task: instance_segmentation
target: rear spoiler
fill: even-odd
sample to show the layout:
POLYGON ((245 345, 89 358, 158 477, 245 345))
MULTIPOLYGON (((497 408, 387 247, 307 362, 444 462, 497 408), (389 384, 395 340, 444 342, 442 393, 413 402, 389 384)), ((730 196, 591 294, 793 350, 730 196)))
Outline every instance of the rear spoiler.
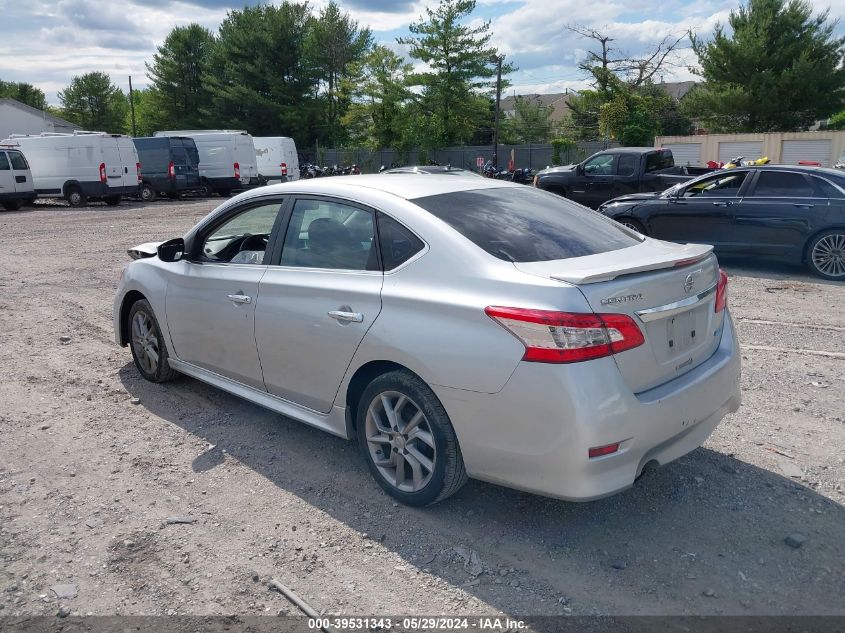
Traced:
POLYGON ((713 252, 713 246, 701 244, 669 244, 649 239, 644 243, 627 249, 603 253, 598 256, 590 256, 568 260, 568 270, 548 275, 553 279, 579 285, 608 281, 621 276, 662 269, 673 268, 695 264, 707 258, 713 252))

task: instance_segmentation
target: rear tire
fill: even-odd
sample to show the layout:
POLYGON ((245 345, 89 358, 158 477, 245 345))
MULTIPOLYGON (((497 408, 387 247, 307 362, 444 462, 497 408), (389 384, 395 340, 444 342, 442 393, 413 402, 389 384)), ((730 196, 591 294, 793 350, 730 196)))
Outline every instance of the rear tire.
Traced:
POLYGON ((156 200, 157 194, 156 190, 148 183, 143 183, 140 188, 140 199, 144 202, 152 202, 156 200))
POLYGON ((227 198, 231 196, 233 192, 229 189, 220 189, 215 191, 222 197, 227 198))
POLYGON ((116 206, 120 204, 121 200, 120 196, 109 196, 103 199, 108 206, 116 206))
POLYGON ((806 262, 811 271, 815 275, 828 280, 845 281, 845 229, 834 229, 823 232, 811 240, 806 250, 806 262))
POLYGON ((9 200, 2 203, 3 208, 7 211, 15 211, 19 210, 22 204, 20 200, 9 200))
POLYGON ((365 389, 360 399, 357 414, 357 433, 359 445, 373 477, 389 495, 406 505, 419 507, 432 504, 451 496, 466 483, 467 477, 458 441, 446 411, 434 392, 417 376, 406 370, 397 370, 378 376, 365 389))
POLYGON ((87 198, 80 187, 73 185, 66 189, 65 198, 70 206, 74 208, 85 206, 87 203, 87 198))
POLYGON ((201 197, 211 197, 214 192, 207 180, 203 180, 197 192, 201 197))
POLYGON ((142 299, 135 302, 130 309, 127 324, 127 329, 129 336, 129 344, 135 365, 142 377, 150 382, 159 383, 169 381, 177 377, 179 373, 169 366, 167 348, 159 326, 151 306, 148 301, 142 299))

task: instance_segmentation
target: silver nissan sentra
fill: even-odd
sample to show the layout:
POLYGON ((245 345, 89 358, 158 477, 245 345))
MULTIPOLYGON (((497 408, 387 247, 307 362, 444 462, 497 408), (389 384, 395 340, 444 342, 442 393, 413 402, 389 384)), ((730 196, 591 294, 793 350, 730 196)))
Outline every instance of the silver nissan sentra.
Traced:
POLYGON ((137 370, 148 380, 161 383, 183 373, 287 416, 357 442, 375 480, 396 500, 419 507, 454 494, 470 477, 572 501, 594 499, 629 488, 646 465, 665 464, 700 446, 726 414, 739 408, 740 353, 727 305, 727 281, 708 245, 668 243, 645 237, 569 200, 536 189, 500 181, 421 174, 388 174, 300 181, 252 190, 223 203, 183 237, 129 249, 134 260, 124 270, 113 306, 117 343, 130 346, 137 370))

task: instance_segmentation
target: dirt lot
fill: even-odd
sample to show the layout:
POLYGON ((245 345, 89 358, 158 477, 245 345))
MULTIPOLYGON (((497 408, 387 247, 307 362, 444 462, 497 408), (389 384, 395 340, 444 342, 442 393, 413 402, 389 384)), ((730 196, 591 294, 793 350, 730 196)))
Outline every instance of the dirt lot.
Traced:
POLYGON ((114 345, 111 321, 112 296, 129 245, 180 235, 220 199, 70 209, 52 204, 0 217, 0 615, 55 614, 61 604, 80 614, 275 614, 291 605, 265 585, 274 576, 326 614, 845 614, 845 408, 843 404, 845 349, 845 285, 821 282, 797 269, 729 262, 731 303, 743 347, 743 408, 726 419, 702 449, 647 475, 624 494, 589 504, 565 503, 474 482, 446 502, 425 511, 396 506, 372 480, 352 444, 280 417, 188 378, 160 386, 139 379, 128 351, 114 345), (196 522, 167 524, 173 517, 191 517, 196 522), (790 535, 804 542, 794 548, 784 541, 790 535))

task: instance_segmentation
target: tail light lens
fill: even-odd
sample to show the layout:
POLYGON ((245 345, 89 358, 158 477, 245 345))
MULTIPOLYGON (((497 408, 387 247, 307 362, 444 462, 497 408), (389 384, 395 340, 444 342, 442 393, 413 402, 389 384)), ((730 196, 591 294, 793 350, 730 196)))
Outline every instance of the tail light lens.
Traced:
POLYGON ((718 313, 726 309, 728 296, 727 297, 728 276, 724 271, 720 269, 716 292, 715 307, 715 312, 718 313))
POLYGON ((140 184, 142 181, 141 168, 141 164, 140 162, 136 162, 136 169, 137 179, 140 184))
POLYGON ((288 172, 287 164, 283 161, 280 165, 281 171, 281 175, 283 176, 287 176, 288 172))
POLYGON ((100 180, 103 184, 107 182, 107 178, 106 167, 105 163, 101 163, 99 166, 99 174, 100 180))
POLYGON ((175 164, 173 161, 170 161, 168 167, 168 175, 169 179, 174 180, 176 179, 175 164))
POLYGON ((238 162, 234 162, 234 176, 236 179, 240 179, 240 167, 238 162))
POLYGON ((524 344, 525 350, 522 360, 533 362, 556 363, 572 363, 604 357, 637 347, 645 342, 640 329, 630 316, 617 314, 574 313, 492 306, 485 309, 485 313, 500 324, 524 344))

